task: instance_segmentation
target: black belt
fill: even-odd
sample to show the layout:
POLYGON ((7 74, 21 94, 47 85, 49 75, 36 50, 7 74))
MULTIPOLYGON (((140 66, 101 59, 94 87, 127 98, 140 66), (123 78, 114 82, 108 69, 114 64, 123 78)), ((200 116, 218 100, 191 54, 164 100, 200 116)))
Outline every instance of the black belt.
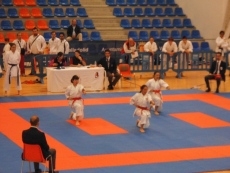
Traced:
POLYGON ((9 84, 11 84, 11 71, 14 66, 16 66, 17 68, 17 86, 19 86, 19 68, 17 66, 19 64, 9 64, 7 65, 11 65, 9 72, 9 84))

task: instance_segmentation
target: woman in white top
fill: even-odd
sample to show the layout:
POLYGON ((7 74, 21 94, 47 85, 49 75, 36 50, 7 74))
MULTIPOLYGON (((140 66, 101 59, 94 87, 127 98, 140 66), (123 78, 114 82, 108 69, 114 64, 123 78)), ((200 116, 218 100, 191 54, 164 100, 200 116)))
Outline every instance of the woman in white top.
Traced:
POLYGON ((160 79, 160 72, 154 72, 153 79, 148 80, 146 84, 146 85, 148 88, 148 92, 150 95, 155 104, 155 108, 154 113, 155 115, 159 115, 159 113, 162 109, 162 106, 163 102, 161 89, 164 88, 165 88, 169 90, 170 89, 169 86, 164 80, 160 79))
POLYGON ((10 51, 6 53, 5 57, 6 65, 7 63, 6 70, 6 74, 5 76, 4 83, 5 97, 7 94, 7 92, 9 89, 12 77, 13 78, 17 79, 16 80, 17 85, 18 95, 20 95, 20 90, 22 89, 21 85, 20 76, 20 72, 19 65, 21 57, 20 53, 17 51, 16 50, 16 45, 13 43, 12 42, 10 49, 11 49, 10 51))
POLYGON ((65 92, 65 95, 67 99, 69 102, 69 107, 70 105, 72 112, 71 110, 70 119, 76 120, 76 124, 77 126, 80 125, 80 120, 82 120, 84 116, 84 106, 82 96, 84 94, 86 94, 85 90, 83 85, 79 84, 79 77, 76 75, 74 75, 71 80, 71 82, 72 84, 68 86, 65 92))
POLYGON ((142 85, 141 87, 141 91, 133 96, 130 101, 130 104, 135 106, 136 107, 134 113, 134 115, 138 117, 137 123, 136 123, 139 128, 140 128, 140 132, 144 133, 145 132, 144 128, 148 128, 150 124, 149 119, 151 115, 150 110, 150 109, 154 104, 154 103, 151 98, 151 96, 147 93, 148 89, 146 85, 142 85))

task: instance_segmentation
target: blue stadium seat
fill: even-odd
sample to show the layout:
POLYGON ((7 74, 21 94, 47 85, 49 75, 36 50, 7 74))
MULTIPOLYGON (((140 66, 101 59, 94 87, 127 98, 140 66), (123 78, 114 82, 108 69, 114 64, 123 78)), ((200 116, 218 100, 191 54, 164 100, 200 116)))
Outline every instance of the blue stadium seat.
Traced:
POLYGON ((74 6, 81 6, 81 4, 79 0, 70 0, 70 4, 74 6))
POLYGON ((74 9, 75 8, 66 8, 65 15, 69 17, 76 17, 77 15, 74 9))
POLYGON ((149 35, 147 31, 140 31, 139 35, 139 39, 142 41, 148 41, 149 37, 149 35))
POLYGON ((156 0, 147 0, 147 5, 153 6, 157 6, 157 4, 156 0))
POLYGON ((8 20, 2 20, 1 22, 1 26, 2 30, 12 30, 13 29, 11 25, 11 22, 8 20))
POLYGON ((87 13, 86 12, 85 8, 78 8, 77 11, 77 16, 84 17, 88 17, 87 13))
POLYGON ((13 18, 18 18, 19 16, 16 8, 9 8, 7 14, 8 12, 8 17, 13 18))
POLYGON ((134 15, 140 17, 145 16, 144 12, 143 12, 142 8, 135 8, 134 11, 134 15))
POLYGON ((165 16, 164 12, 162 8, 155 8, 155 15, 158 16, 165 16))
POLYGON ((55 8, 54 11, 54 15, 58 17, 65 17, 64 11, 63 8, 55 8))
POLYGON ((6 18, 7 17, 6 12, 4 8, 0 8, 0 18, 6 18))
POLYGON ((190 31, 188 30, 182 30, 181 33, 181 38, 184 36, 186 36, 188 39, 191 38, 190 31))
POLYGON ((114 8, 113 11, 113 15, 117 17, 124 17, 123 13, 121 8, 114 8))
POLYGON ((185 15, 182 8, 178 7, 176 7, 174 11, 175 15, 180 16, 185 16, 185 15))
POLYGON ((116 5, 116 0, 106 0, 106 5, 111 6, 116 6, 117 4, 116 5))
POLYGON ((163 28, 162 23, 161 25, 161 20, 159 19, 153 19, 152 22, 152 26, 156 28, 163 28))
POLYGON ((147 4, 146 0, 137 0, 136 4, 137 2, 137 5, 142 6, 146 6, 147 4))
POLYGON ((211 50, 208 42, 201 42, 201 46, 200 47, 202 51, 207 51, 211 50))
POLYGON ((83 24, 84 28, 90 29, 94 29, 95 27, 92 20, 90 19, 85 19, 83 24))
POLYGON ((150 37, 152 37, 156 40, 160 39, 160 36, 158 31, 151 31, 150 33, 150 37))
POLYGON ((49 23, 49 28, 54 29, 54 30, 57 29, 61 29, 60 25, 59 24, 58 20, 50 20, 49 23))
POLYGON ((13 28, 16 30, 25 30, 24 24, 23 24, 22 20, 14 20, 13 23, 13 28))
POLYGON ((45 39, 46 42, 48 42, 51 37, 51 33, 49 32, 44 32, 43 35, 45 39))
POLYGON ((193 52, 200 51, 201 50, 198 42, 192 42, 193 48, 193 52))
POLYGON ((49 17, 54 17, 53 13, 51 8, 43 8, 42 14, 44 15, 42 16, 49 17))
POLYGON ((70 4, 69 0, 59 0, 59 4, 62 6, 70 6, 70 4))
POLYGON ((181 19, 173 19, 173 26, 177 28, 183 28, 184 27, 182 23, 181 19))
POLYGON ((136 0, 126 0, 126 4, 130 6, 136 6, 137 4, 136 5, 136 0))
POLYGON ((174 0, 166 0, 166 3, 171 6, 176 6, 177 5, 174 0))
POLYGON ((125 8, 124 11, 124 16, 130 17, 134 17, 133 11, 132 8, 125 8))
POLYGON ((120 23, 120 26, 126 29, 130 29, 131 27, 130 21, 127 19, 122 19, 120 23))
POLYGON ((160 33, 160 38, 163 39, 167 39, 171 36, 170 35, 168 30, 162 30, 160 33))
POLYGON ((168 28, 173 28, 173 27, 172 23, 170 19, 163 19, 162 26, 168 28))
POLYGON ((37 0, 37 5, 40 6, 48 6, 48 4, 46 0, 37 0))
POLYGON ((116 1, 117 5, 122 6, 126 6, 127 5, 125 0, 118 0, 116 1))
POLYGON ((151 17, 156 15, 155 14, 152 8, 145 8, 144 12, 145 16, 151 17))
POLYGON ((174 12, 172 8, 165 8, 165 12, 164 10, 165 15, 170 16, 175 16, 174 12))
POLYGON ((194 25, 193 27, 192 23, 190 19, 184 19, 183 22, 184 27, 190 28, 194 28, 194 25))
POLYGON ((78 19, 77 22, 77 24, 82 30, 84 27, 82 23, 81 20, 78 19))
POLYGON ((177 30, 172 30, 171 33, 171 37, 175 39, 181 39, 181 36, 179 31, 177 30))
POLYGON ((157 0, 157 4, 161 6, 167 6, 166 0, 157 0))
POLYGON ((89 35, 88 32, 82 32, 82 35, 83 41, 90 41, 89 35))
POLYGON ((5 6, 13 6, 13 4, 12 0, 2 0, 2 5, 5 6))
POLYGON ((100 33, 101 32, 96 31, 92 31, 94 32, 91 32, 90 36, 91 40, 96 41, 101 41, 102 39, 100 33))
POLYGON ((48 5, 53 6, 58 6, 59 4, 58 0, 48 0, 48 5))
POLYGON ((64 19, 62 20, 61 21, 61 28, 66 29, 70 26, 70 21, 65 19, 64 19))
POLYGON ((198 30, 192 30, 191 35, 192 38, 194 39, 198 39, 202 38, 200 34, 200 31, 198 30))
POLYGON ((139 37, 137 33, 137 31, 129 31, 128 36, 128 38, 133 38, 133 40, 138 41, 139 41, 139 37))
POLYGON ((131 23, 131 27, 136 28, 142 28, 142 27, 141 23, 139 19, 132 19, 131 23))
POLYGON ((152 28, 152 24, 150 20, 151 19, 143 19, 142 22, 142 27, 147 28, 152 28))

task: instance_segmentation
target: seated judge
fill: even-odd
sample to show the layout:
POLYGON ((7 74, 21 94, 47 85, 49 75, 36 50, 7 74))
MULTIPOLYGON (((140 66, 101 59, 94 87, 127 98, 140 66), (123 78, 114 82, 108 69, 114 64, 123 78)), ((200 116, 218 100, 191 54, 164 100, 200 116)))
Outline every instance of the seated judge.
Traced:
POLYGON ((209 71, 210 74, 206 76, 205 77, 205 81, 207 89, 206 92, 210 92, 211 90, 209 82, 209 80, 216 80, 217 84, 216 91, 216 93, 219 93, 219 87, 222 79, 224 82, 225 80, 226 64, 227 63, 221 60, 222 55, 221 52, 217 52, 216 54, 216 58, 214 62, 213 60, 211 67, 209 71))
POLYGON ((86 62, 82 56, 81 55, 79 50, 76 50, 75 52, 75 56, 73 56, 70 60, 70 66, 86 66, 86 62))
POLYGON ((64 54, 62 52, 58 52, 57 57, 54 59, 53 64, 52 66, 56 67, 60 67, 65 66, 66 61, 64 57, 64 54))
POLYGON ((104 67, 107 76, 109 81, 108 89, 111 90, 113 90, 114 87, 121 77, 121 76, 117 71, 117 64, 115 59, 110 56, 110 50, 106 49, 108 50, 105 50, 105 57, 101 58, 97 63, 99 65, 97 66, 104 67))

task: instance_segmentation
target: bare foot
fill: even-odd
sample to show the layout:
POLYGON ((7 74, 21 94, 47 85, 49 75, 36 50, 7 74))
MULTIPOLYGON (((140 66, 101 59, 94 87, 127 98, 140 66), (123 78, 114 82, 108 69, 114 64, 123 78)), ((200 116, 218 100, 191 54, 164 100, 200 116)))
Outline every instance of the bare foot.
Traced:
POLYGON ((139 121, 140 120, 137 120, 136 125, 138 128, 139 121))
POLYGON ((140 128, 140 131, 141 133, 145 133, 145 130, 142 128, 140 128))
POLYGON ((74 113, 72 111, 69 117, 69 119, 72 119, 74 113))
POLYGON ((159 114, 156 110, 154 113, 155 115, 159 115, 159 114))
POLYGON ((79 121, 76 121, 75 125, 76 123, 76 126, 78 126, 80 125, 79 121))

